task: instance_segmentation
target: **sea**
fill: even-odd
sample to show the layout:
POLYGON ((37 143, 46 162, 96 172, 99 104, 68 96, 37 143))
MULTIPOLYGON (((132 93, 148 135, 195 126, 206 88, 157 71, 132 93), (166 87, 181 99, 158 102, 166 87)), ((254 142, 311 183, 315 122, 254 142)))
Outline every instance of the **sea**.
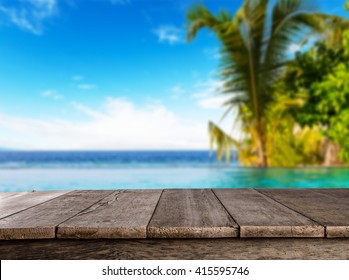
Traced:
POLYGON ((108 189, 147 189, 170 188, 349 188, 349 168, 323 168, 319 167, 295 168, 266 168, 262 169, 242 167, 237 160, 236 153, 232 153, 229 163, 217 161, 215 152, 205 151, 65 151, 0 151, 0 192, 19 191, 74 190, 85 189, 89 190, 108 189))

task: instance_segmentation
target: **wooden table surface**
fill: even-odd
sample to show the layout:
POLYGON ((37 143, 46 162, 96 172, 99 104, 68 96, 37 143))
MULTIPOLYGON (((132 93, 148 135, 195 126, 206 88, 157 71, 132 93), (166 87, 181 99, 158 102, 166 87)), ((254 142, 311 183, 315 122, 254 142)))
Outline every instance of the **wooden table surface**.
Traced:
POLYGON ((28 192, 24 193, 0 193, 0 240, 47 239, 164 239, 236 238, 240 239, 249 238, 349 238, 349 189, 166 189, 164 190, 121 190, 28 192))

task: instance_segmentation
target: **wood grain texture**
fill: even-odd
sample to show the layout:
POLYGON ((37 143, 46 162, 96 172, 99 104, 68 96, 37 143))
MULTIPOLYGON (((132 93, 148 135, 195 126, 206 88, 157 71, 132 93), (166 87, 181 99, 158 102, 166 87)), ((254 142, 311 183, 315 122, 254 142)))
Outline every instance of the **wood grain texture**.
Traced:
POLYGON ((265 194, 286 206, 300 213, 325 226, 326 228, 326 235, 328 238, 349 237, 349 199, 341 194, 342 190, 332 189, 330 193, 325 193, 324 191, 312 189, 262 189, 257 191, 265 194))
POLYGON ((4 194, 0 200, 0 219, 13 214, 24 210, 47 201, 63 195, 70 191, 46 191, 44 192, 28 192, 10 193, 10 195, 5 195, 9 193, 2 193, 4 194))
POLYGON ((311 190, 313 193, 314 191, 316 192, 331 196, 335 197, 336 198, 344 198, 349 199, 349 189, 347 188, 343 188, 345 189, 321 189, 311 190))
POLYGON ((7 217, 0 220, 0 239, 32 239, 55 238, 56 226, 94 204, 113 192, 111 191, 75 191, 70 193, 69 193, 20 212, 16 214, 7 217))
POLYGON ((111 260, 133 260, 176 260, 180 259, 189 260, 247 260, 274 259, 297 260, 349 260, 349 239, 345 238, 339 239, 311 238, 270 238, 254 239, 226 238, 224 239, 153 239, 131 240, 100 239, 98 240, 72 240, 62 239, 40 240, 0 241, 0 259, 4 260, 11 259, 43 259, 53 260, 58 259, 79 260, 83 259, 102 260, 106 259, 111 260))
POLYGON ((211 190, 207 189, 202 190, 197 189, 185 190, 164 190, 158 205, 148 227, 148 237, 153 238, 211 238, 234 237, 238 236, 238 229, 237 225, 214 195, 211 190))
POLYGON ((240 225, 240 237, 324 237, 326 227, 326 236, 330 238, 349 238, 349 189, 257 189, 244 189, 210 190, 188 189, 186 190, 165 190, 161 196, 162 190, 128 191, 96 191, 54 192, 0 193, 0 239, 54 238, 57 232, 59 238, 213 238, 234 237, 239 235, 239 227, 235 221, 240 225))
POLYGON ((240 237, 244 238, 269 237, 324 237, 324 227, 276 202, 269 198, 260 194, 252 189, 215 189, 214 192, 227 210, 240 227, 240 237))
POLYGON ((98 238, 146 238, 146 228, 154 211, 160 197, 162 190, 143 190, 139 191, 119 191, 115 192, 96 204, 63 223, 58 226, 57 233, 57 238, 83 238, 87 239, 98 238))
POLYGON ((0 192, 0 201, 5 198, 9 197, 13 196, 12 197, 26 194, 27 193, 29 192, 0 192))

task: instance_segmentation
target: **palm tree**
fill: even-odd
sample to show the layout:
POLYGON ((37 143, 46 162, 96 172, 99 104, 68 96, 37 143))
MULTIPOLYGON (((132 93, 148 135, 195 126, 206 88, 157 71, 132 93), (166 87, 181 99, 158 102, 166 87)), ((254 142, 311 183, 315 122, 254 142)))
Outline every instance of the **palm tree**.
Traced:
POLYGON ((204 5, 194 5, 187 14, 189 24, 187 37, 189 42, 195 37, 199 30, 205 27, 211 30, 215 33, 222 44, 222 69, 221 73, 224 81, 224 88, 223 93, 228 95, 229 99, 225 104, 227 108, 226 114, 233 108, 242 106, 251 113, 251 130, 255 132, 255 138, 258 161, 257 166, 268 167, 267 142, 267 113, 275 99, 272 87, 273 83, 280 77, 281 70, 286 64, 289 57, 288 52, 290 44, 299 39, 299 35, 304 31, 315 30, 320 31, 321 25, 319 19, 323 20, 325 15, 312 13, 302 5, 302 0, 276 0, 271 8, 268 0, 245 0, 233 18, 228 12, 222 11, 215 17, 204 5))
MULTIPOLYGON (((272 167, 287 167, 309 165, 309 164, 320 165, 323 160, 323 154, 324 138, 318 126, 301 128, 296 122, 290 110, 292 108, 296 109, 301 108, 304 104, 304 100, 299 96, 292 99, 288 96, 279 92, 276 97, 275 103, 268 111, 267 116, 268 120, 266 130, 269 135, 266 148, 268 156, 268 164, 272 167)), ((229 151, 233 145, 237 150, 240 163, 244 166, 256 166, 259 161, 256 151, 257 143, 257 134, 253 126, 249 125, 251 122, 251 112, 241 105, 239 109, 238 119, 242 133, 246 136, 241 142, 228 135, 212 122, 209 122, 209 126, 211 145, 211 151, 215 143, 217 146, 217 160, 221 160, 225 151, 227 161, 229 158, 229 151)))

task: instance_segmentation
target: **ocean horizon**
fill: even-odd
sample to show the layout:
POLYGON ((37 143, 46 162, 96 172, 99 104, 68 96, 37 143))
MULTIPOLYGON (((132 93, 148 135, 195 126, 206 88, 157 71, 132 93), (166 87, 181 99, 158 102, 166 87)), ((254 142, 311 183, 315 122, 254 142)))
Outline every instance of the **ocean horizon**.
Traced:
POLYGON ((154 167, 165 167, 176 166, 181 167, 188 166, 192 167, 215 166, 239 166, 236 156, 236 152, 232 152, 229 164, 226 163, 224 157, 222 162, 218 162, 216 158, 216 152, 207 150, 144 150, 96 151, 32 151, 2 150, 0 153, 0 169, 43 168, 99 168, 154 167))

